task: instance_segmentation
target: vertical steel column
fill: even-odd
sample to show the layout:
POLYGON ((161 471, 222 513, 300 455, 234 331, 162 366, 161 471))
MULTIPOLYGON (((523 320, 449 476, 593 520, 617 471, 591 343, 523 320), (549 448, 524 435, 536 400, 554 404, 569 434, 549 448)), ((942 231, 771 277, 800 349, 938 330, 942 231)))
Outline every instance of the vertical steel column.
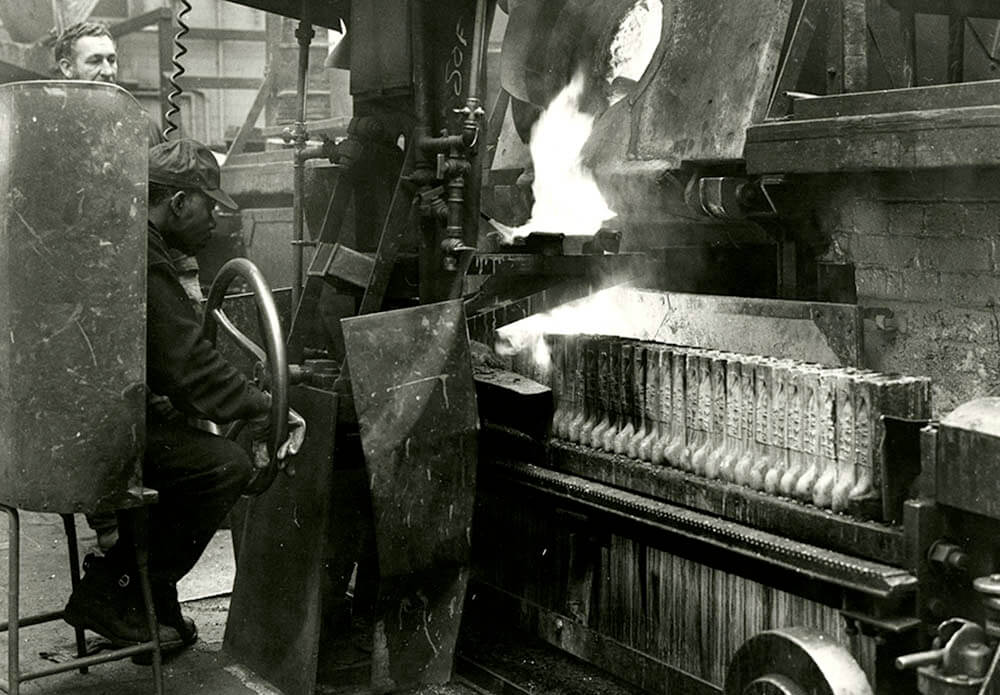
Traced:
POLYGON ((903 87, 915 87, 917 76, 916 38, 915 15, 913 0, 901 0, 899 4, 900 25, 903 48, 903 87))
POLYGON ((173 69, 173 16, 176 12, 177 2, 173 1, 169 10, 165 9, 161 12, 156 24, 157 30, 159 83, 159 93, 161 128, 166 128, 168 124, 167 113, 170 109, 170 103, 169 96, 173 90, 173 86, 170 80, 173 69))
MULTIPOLYGON (((71 588, 75 591, 80 581, 80 568, 75 521, 72 514, 61 514, 63 521, 66 536, 70 567, 71 588)), ((74 627, 78 658, 87 656, 84 629, 74 627)), ((89 669, 85 666, 79 669, 82 675, 88 673, 89 669)))
POLYGON ((413 95, 416 123, 413 131, 414 151, 414 164, 415 172, 420 172, 423 177, 429 177, 433 175, 432 159, 424 146, 425 140, 430 137, 432 118, 429 93, 429 80, 426 53, 426 38, 424 0, 411 0, 410 7, 413 95))
POLYGON ((845 4, 848 0, 829 0, 827 20, 829 30, 826 51, 826 94, 842 94, 845 90, 845 81, 844 77, 845 67, 845 4))
POLYGON ((947 73, 947 81, 951 83, 958 83, 964 80, 965 30, 965 23, 966 19, 963 15, 951 14, 949 20, 948 62, 947 73))
POLYGON ((19 633, 20 578, 19 573, 20 549, 20 531, 19 514, 16 509, 5 505, 0 505, 9 516, 8 539, 9 547, 8 574, 8 694, 13 695, 20 695, 19 633))
POLYGON ((164 695, 162 664, 162 655, 159 637, 158 620, 155 613, 149 569, 149 530, 148 525, 149 511, 148 507, 142 506, 128 511, 127 515, 132 526, 131 530, 137 567, 148 626, 153 644, 152 658, 156 695, 164 695))
POLYGON ((845 0, 843 16, 843 52, 844 92, 851 92, 863 91, 868 88, 869 72, 868 49, 868 23, 867 0, 845 0))

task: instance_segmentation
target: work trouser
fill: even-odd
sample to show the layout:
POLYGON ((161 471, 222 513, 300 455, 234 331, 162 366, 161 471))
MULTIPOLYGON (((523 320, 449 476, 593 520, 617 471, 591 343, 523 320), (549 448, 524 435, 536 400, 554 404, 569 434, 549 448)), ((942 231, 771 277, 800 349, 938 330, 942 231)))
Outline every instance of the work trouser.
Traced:
MULTIPOLYGON (((147 437, 142 484, 159 492, 158 502, 150 509, 149 532, 149 557, 151 578, 156 583, 175 583, 193 567, 232 507, 244 491, 253 469, 248 453, 239 445, 225 438, 189 426, 182 419, 166 422, 154 421, 147 424, 147 437)), ((108 553, 115 561, 131 555, 126 537, 108 553)))

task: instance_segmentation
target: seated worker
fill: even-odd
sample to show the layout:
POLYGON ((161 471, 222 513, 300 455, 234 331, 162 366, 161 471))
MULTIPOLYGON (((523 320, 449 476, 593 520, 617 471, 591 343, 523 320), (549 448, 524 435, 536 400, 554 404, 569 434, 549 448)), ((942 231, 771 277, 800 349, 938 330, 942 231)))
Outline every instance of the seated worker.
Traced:
MULTIPOLYGON (((198 638, 195 623, 181 613, 175 584, 193 567, 251 477, 253 466, 247 452, 234 442, 188 425, 186 415, 222 423, 247 419, 256 442, 266 438, 270 395, 257 389, 202 336, 198 315, 180 282, 169 252, 172 248, 193 256, 207 243, 215 226, 214 210, 217 203, 235 209, 234 201, 219 187, 220 171, 212 152, 198 142, 186 139, 157 144, 149 153, 147 293, 147 388, 150 393, 168 397, 173 408, 147 407, 146 447, 143 468, 143 484, 160 492, 158 503, 149 510, 149 561, 154 603, 160 625, 161 646, 168 650, 191 644, 198 638)), ((130 538, 122 538, 102 557, 88 556, 84 563, 85 575, 70 597, 64 619, 73 626, 92 630, 121 647, 150 639, 130 538)), ((278 450, 279 459, 297 452, 305 436, 305 421, 290 411, 289 438, 278 450)))

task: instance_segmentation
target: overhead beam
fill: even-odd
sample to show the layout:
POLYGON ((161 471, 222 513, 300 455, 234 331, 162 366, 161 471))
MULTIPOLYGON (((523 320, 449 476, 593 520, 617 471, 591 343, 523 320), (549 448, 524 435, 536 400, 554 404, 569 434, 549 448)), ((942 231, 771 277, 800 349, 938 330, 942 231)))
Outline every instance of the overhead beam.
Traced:
POLYGON ((109 31, 114 38, 119 38, 128 34, 134 33, 163 20, 170 22, 172 21, 172 14, 168 8, 159 8, 115 24, 109 27, 109 31))
POLYGON ((257 42, 265 40, 266 32, 261 30, 243 30, 216 28, 191 28, 185 38, 193 40, 224 41, 253 41, 257 42))
POLYGON ((258 90, 261 85, 261 77, 239 77, 182 75, 178 81, 184 89, 233 89, 258 90))
MULTIPOLYGON (((339 30, 342 21, 346 23, 349 17, 350 0, 310 0, 309 5, 309 20, 312 24, 339 30)), ((276 14, 296 19, 301 19, 302 0, 229 0, 235 4, 244 5, 276 14)))

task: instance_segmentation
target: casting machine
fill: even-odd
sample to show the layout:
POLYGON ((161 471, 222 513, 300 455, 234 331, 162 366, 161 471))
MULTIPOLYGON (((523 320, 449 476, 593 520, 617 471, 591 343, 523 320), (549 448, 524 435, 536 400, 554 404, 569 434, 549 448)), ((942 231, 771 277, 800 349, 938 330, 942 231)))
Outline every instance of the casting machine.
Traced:
MULTIPOLYGON (((1000 17, 987 0, 618 0, 248 1, 242 3, 298 20, 298 104, 285 149, 227 163, 223 184, 240 202, 291 199, 291 301, 283 326, 255 269, 241 262, 226 266, 209 299, 207 315, 268 369, 259 375, 311 423, 305 449, 284 471, 270 467, 236 517, 238 571, 226 636, 228 650, 289 695, 356 677, 381 693, 450 679, 457 647, 461 669, 489 685, 496 637, 508 629, 534 636, 633 685, 655 693, 988 693, 997 664, 997 403, 976 399, 934 423, 929 378, 866 369, 865 316, 856 303, 854 277, 817 218, 832 175, 865 176, 996 166, 996 82, 952 86, 946 91, 914 86, 937 59, 949 83, 985 78, 992 64, 967 61, 966 29, 1000 17), (593 122, 579 158, 616 216, 573 228, 509 229, 526 222, 541 190, 544 113, 576 82, 575 106, 593 122), (349 37, 330 60, 349 71, 354 117, 338 138, 310 130, 304 102, 314 28, 343 27, 349 37), (238 275, 254 290, 265 319, 262 351, 222 313, 226 286, 238 275), (500 95, 487 113, 484 87, 487 34, 500 9, 509 18, 500 53, 500 95), (363 659, 338 656, 359 643, 363 659), (507 355, 487 354, 500 339, 507 355)), ((556 221, 592 201, 585 195, 564 203, 556 221)))

